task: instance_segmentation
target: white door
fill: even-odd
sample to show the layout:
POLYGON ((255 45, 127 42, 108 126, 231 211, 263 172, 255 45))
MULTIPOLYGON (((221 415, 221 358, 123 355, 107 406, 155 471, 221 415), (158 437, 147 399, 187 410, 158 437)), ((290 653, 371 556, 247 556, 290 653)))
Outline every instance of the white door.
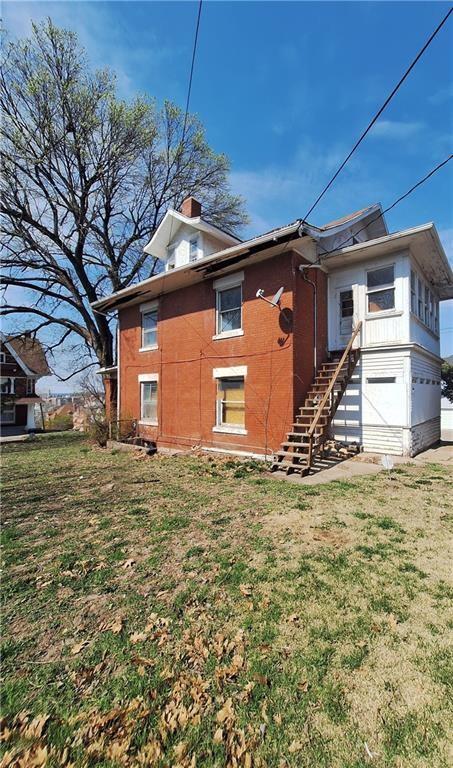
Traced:
POLYGON ((338 347, 341 348, 347 345, 348 341, 352 334, 353 327, 354 303, 353 291, 352 287, 346 287, 338 290, 337 293, 338 320, 337 335, 338 343, 338 347))

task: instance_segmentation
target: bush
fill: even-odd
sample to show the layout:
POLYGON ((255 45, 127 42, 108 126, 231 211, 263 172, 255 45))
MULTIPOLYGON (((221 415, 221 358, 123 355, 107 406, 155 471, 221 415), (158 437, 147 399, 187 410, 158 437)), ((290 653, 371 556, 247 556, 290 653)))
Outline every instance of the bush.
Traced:
POLYGON ((94 418, 89 428, 89 436, 101 447, 106 447, 109 436, 109 426, 107 421, 103 418, 98 419, 94 418))

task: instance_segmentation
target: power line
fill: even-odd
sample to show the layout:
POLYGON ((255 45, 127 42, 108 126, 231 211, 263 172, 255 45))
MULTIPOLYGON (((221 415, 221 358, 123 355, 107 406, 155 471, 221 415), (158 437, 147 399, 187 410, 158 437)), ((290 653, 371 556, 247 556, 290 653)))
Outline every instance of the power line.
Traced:
POLYGON ((392 204, 385 209, 363 227, 334 248, 328 251, 324 251, 320 256, 318 260, 321 258, 339 250, 348 243, 361 232, 384 215, 386 213, 392 209, 403 200, 407 198, 412 192, 424 183, 439 170, 443 167, 453 158, 453 154, 452 154, 434 168, 415 184, 406 192, 395 200, 392 204))
POLYGON ((192 56, 189 80, 184 119, 182 137, 181 142, 181 146, 184 142, 184 140, 186 131, 188 115, 190 100, 193 76, 196 54, 200 21, 202 6, 202 0, 199 0, 198 13, 197 18, 195 35, 192 56))
POLYGON ((453 8, 450 9, 434 31, 398 82, 392 91, 359 138, 356 142, 351 150, 328 183, 324 188, 302 220, 306 221, 315 208, 341 172, 349 160, 371 129, 392 99, 440 30, 446 22, 453 11, 453 8))

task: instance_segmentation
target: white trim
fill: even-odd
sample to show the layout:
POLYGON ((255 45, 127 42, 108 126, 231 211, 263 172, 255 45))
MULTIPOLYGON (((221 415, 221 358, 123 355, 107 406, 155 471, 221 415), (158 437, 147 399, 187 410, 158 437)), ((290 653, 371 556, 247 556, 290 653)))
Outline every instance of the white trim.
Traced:
POLYGON ((393 317, 402 316, 405 312, 402 310, 397 310, 392 309, 388 310, 383 310, 368 314, 365 315, 365 319, 367 320, 381 319, 383 316, 388 317, 393 317))
POLYGON ((4 344, 10 352, 10 353, 17 363, 23 370, 25 374, 31 376, 35 375, 38 376, 38 375, 28 368, 28 367, 22 360, 8 341, 4 340, 3 342, 4 344))
POLYGON ((212 428, 213 432, 217 433, 221 433, 237 435, 247 435, 248 433, 246 429, 242 427, 236 426, 221 425, 217 425, 212 428))
POLYGON ((138 375, 138 379, 139 383, 148 382, 159 381, 159 374, 157 373, 146 373, 144 374, 140 374, 138 375))
POLYGON ((214 368, 213 371, 213 379, 228 377, 247 377, 247 366, 234 366, 236 367, 214 368))
POLYGON ((239 271, 241 272, 233 273, 213 281, 213 288, 217 291, 238 286, 244 281, 244 271, 239 271))
POLYGON ((158 345, 157 343, 146 347, 140 347, 138 351, 141 352, 147 352, 151 351, 156 350, 158 349, 158 345))
POLYGON ((143 304, 140 304, 139 308, 141 313, 145 313, 155 311, 158 309, 159 302, 157 299, 143 304))
POLYGON ((241 327, 241 329, 237 329, 220 333, 212 336, 212 340, 218 340, 232 338, 242 336, 244 335, 244 331, 241 327))
POLYGON ((152 420, 140 419, 138 423, 141 425, 146 426, 153 426, 157 427, 158 425, 158 421, 156 420, 152 420))

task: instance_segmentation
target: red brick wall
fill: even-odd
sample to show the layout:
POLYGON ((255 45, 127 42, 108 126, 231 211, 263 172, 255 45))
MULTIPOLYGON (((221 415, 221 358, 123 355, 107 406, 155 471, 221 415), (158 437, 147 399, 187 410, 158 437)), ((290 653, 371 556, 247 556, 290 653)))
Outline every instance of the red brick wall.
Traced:
POLYGON ((219 340, 211 339, 215 332, 215 292, 212 278, 194 286, 161 297, 159 304, 158 335, 158 350, 139 353, 141 342, 141 321, 139 305, 120 311, 120 406, 122 419, 139 419, 140 413, 138 374, 155 373, 159 375, 158 396, 158 427, 140 426, 140 434, 156 440, 162 446, 201 446, 261 453, 276 451, 291 424, 295 407, 312 380, 312 290, 302 280, 296 268, 301 259, 289 252, 244 268, 243 297, 243 336, 219 340), (247 435, 215 434, 216 382, 213 377, 213 368, 247 365, 245 384, 245 424, 247 435), (271 298, 282 284, 285 288, 281 301, 281 311, 256 298, 257 288, 262 288, 266 297, 271 298), (295 295, 302 306, 293 307, 295 295))

